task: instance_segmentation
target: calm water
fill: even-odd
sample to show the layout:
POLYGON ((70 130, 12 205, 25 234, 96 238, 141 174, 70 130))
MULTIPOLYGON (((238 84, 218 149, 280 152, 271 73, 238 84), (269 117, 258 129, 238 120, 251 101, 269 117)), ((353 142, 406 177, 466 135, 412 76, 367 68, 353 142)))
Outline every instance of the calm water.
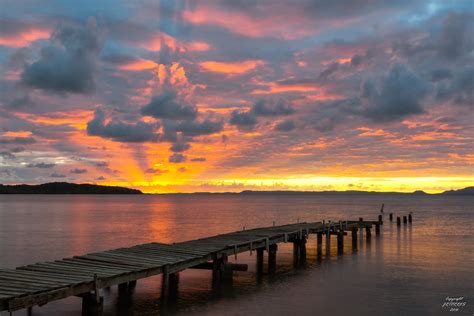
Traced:
MULTIPOLYGON (((369 245, 361 238, 358 253, 352 253, 348 237, 344 256, 337 256, 335 248, 320 261, 316 260, 316 242, 313 234, 307 243, 308 255, 307 268, 293 268, 291 244, 280 244, 277 256, 277 276, 272 278, 265 274, 258 279, 255 270, 255 255, 244 254, 238 255, 237 262, 249 263, 249 272, 237 272, 232 286, 220 292, 212 291, 210 271, 188 270, 180 274, 178 295, 164 307, 160 300, 160 276, 139 281, 130 306, 119 303, 115 287, 103 293, 106 302, 105 311, 107 315, 147 315, 170 314, 215 315, 309 315, 322 314, 341 315, 349 313, 353 315, 474 315, 474 197, 467 197, 329 196, 306 197, 296 196, 38 196, 17 196, 0 196, 0 268, 11 268, 20 265, 153 241, 175 242, 247 228, 290 222, 349 219, 376 219, 381 203, 385 203, 385 213, 393 212, 395 216, 414 212, 414 224, 399 229, 386 218, 380 238, 373 237, 369 245), (467 305, 455 313, 441 306, 448 297, 463 297, 467 305)), ((81 299, 73 297, 33 309, 33 315, 81 315, 81 299)))

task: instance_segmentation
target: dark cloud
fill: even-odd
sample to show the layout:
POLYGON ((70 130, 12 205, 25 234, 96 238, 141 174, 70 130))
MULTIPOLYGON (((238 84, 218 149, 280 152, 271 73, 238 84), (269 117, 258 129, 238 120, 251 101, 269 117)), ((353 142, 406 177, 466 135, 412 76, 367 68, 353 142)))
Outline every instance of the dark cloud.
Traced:
POLYGON ((169 162, 172 163, 181 163, 186 161, 186 156, 183 155, 178 153, 175 153, 169 157, 169 162))
POLYGON ((279 100, 275 102, 271 100, 259 100, 252 106, 251 112, 257 116, 283 116, 292 114, 295 112, 293 107, 288 103, 282 100, 279 100))
POLYGON ((467 13, 459 13, 451 12, 444 20, 442 32, 438 42, 439 52, 443 57, 450 59, 456 59, 473 50, 474 46, 473 33, 474 35, 474 15, 467 13))
POLYGON ((168 119, 175 120, 185 120, 194 119, 197 115, 197 109, 191 106, 182 104, 177 101, 176 93, 172 92, 166 92, 162 94, 153 97, 150 103, 142 108, 140 112, 144 115, 149 116, 156 118, 168 119))
POLYGON ((95 164, 97 167, 107 167, 109 164, 106 162, 104 161, 100 161, 95 164))
POLYGON ((34 138, 30 137, 2 137, 4 138, 0 138, 0 144, 19 144, 23 145, 32 144, 36 142, 36 141, 34 138))
POLYGON ((436 98, 441 101, 452 100, 454 103, 474 107, 474 67, 468 67, 458 71, 450 81, 445 82, 441 82, 438 86, 436 98))
POLYGON ((246 131, 253 130, 258 122, 257 118, 253 113, 248 111, 234 110, 231 114, 230 118, 229 123, 236 126, 240 130, 246 131))
POLYGON ((21 146, 17 146, 19 147, 14 147, 10 149, 10 152, 15 153, 19 153, 25 151, 25 147, 21 146))
POLYGON ((427 93, 428 87, 426 83, 412 71, 402 64, 394 64, 380 84, 373 80, 368 80, 363 83, 361 90, 361 98, 363 106, 362 114, 375 121, 393 121, 410 115, 419 114, 424 112, 421 102, 427 93))
POLYGON ((192 147, 187 143, 183 142, 176 142, 178 143, 174 143, 170 148, 171 151, 174 152, 183 152, 188 150, 192 147))
POLYGON ((287 132, 292 130, 296 128, 296 125, 294 121, 290 120, 286 120, 279 123, 275 126, 275 130, 282 132, 287 132))
POLYGON ((170 131, 174 131, 181 132, 183 135, 192 137, 195 136, 200 136, 213 134, 221 132, 223 130, 224 124, 222 121, 215 121, 208 119, 201 121, 182 121, 174 123, 168 122, 168 124, 165 124, 165 128, 170 131))
POLYGON ((95 179, 95 180, 100 181, 105 180, 107 179, 103 176, 100 176, 95 179))
POLYGON ((42 163, 37 163, 33 164, 33 163, 27 165, 27 167, 32 168, 38 168, 43 169, 52 168, 56 166, 56 164, 54 163, 46 163, 40 162, 42 163))
POLYGON ((149 168, 145 170, 145 173, 152 174, 160 175, 164 173, 168 172, 168 170, 164 170, 155 168, 149 168))
POLYGON ((192 158, 191 161, 194 162, 202 162, 206 161, 206 158, 202 157, 195 157, 197 158, 192 158))
POLYGON ((13 155, 11 152, 3 151, 5 152, 0 152, 0 157, 3 157, 5 159, 13 159, 17 156, 13 155))
POLYGON ((158 141, 159 135, 155 133, 156 127, 152 124, 147 123, 140 121, 133 124, 122 122, 114 122, 112 121, 105 124, 105 114, 101 109, 97 109, 94 114, 94 118, 88 122, 87 127, 88 135, 99 136, 122 142, 153 142, 158 141))
POLYGON ((67 177, 63 174, 54 172, 55 173, 53 173, 49 176, 52 178, 63 178, 67 177))
POLYGON ((70 173, 75 174, 82 174, 87 173, 87 169, 75 168, 71 170, 70 173))
POLYGON ((35 88, 56 92, 61 92, 84 93, 92 91, 95 86, 96 59, 101 50, 102 42, 95 20, 90 19, 85 27, 61 26, 54 33, 50 45, 42 49, 40 59, 25 67, 21 75, 21 82, 26 85, 35 88))

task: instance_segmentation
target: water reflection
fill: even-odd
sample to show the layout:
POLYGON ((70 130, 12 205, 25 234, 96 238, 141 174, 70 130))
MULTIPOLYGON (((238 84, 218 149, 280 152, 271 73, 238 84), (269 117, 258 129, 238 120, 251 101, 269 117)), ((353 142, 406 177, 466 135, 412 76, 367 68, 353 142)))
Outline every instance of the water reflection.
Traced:
MULTIPOLYGON (((239 254, 237 262, 249 264, 249 272, 235 272, 233 283, 217 289, 213 287, 211 271, 187 270, 181 273, 174 289, 170 287, 168 300, 161 300, 161 277, 153 277, 139 281, 136 287, 123 299, 116 287, 104 291, 106 315, 181 314, 288 314, 310 314, 316 307, 321 313, 344 314, 343 306, 353 305, 352 313, 361 314, 383 314, 389 305, 402 315, 441 314, 436 308, 445 296, 457 294, 468 296, 473 290, 472 266, 474 266, 472 200, 388 196, 372 197, 311 197, 175 196, 145 196, 141 197, 117 196, 45 196, 25 197, 1 196, 0 201, 0 269, 95 251, 128 246, 146 242, 177 242, 247 228, 289 222, 352 218, 376 219, 382 201, 386 210, 394 213, 395 218, 414 210, 414 223, 397 227, 396 222, 385 221, 380 236, 373 235, 368 244, 365 231, 358 230, 357 251, 352 251, 351 233, 344 237, 344 251, 342 256, 337 256, 337 237, 332 235, 330 247, 326 248, 326 242, 323 236, 321 252, 318 256, 316 236, 312 234, 306 243, 306 259, 295 265, 292 243, 279 244, 274 277, 269 272, 265 252, 263 272, 259 274, 256 264, 256 253, 239 254), (370 304, 360 304, 370 298, 370 304), (345 304, 340 304, 342 296, 345 304)), ((80 315, 80 299, 70 298, 34 309, 34 315, 80 315)))

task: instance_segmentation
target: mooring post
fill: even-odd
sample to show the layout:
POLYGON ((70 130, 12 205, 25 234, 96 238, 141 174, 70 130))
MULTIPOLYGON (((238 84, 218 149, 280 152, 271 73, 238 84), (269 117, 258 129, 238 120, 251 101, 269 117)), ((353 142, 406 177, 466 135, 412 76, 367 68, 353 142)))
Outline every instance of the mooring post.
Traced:
POLYGON ((375 224, 375 229, 376 235, 380 235, 380 224, 378 223, 375 224))
POLYGON ((178 297, 179 285, 179 273, 177 272, 173 273, 172 272, 169 276, 169 296, 174 299, 178 297))
POLYGON ((326 255, 329 255, 330 253, 330 228, 328 227, 326 231, 326 255))
POLYGON ((344 232, 343 230, 339 230, 337 234, 337 246, 338 254, 342 254, 343 253, 344 241, 344 232))
POLYGON ((389 219, 392 223, 393 219, 393 213, 390 213, 389 215, 389 219))
POLYGON ((317 233, 317 255, 320 256, 322 255, 322 233, 317 233))
POLYGON ((263 271, 263 266, 264 252, 264 248, 258 248, 256 249, 257 255, 257 271, 260 275, 263 271))
POLYGON ((401 220, 399 216, 397 216, 397 226, 400 226, 401 224, 401 220))
POLYGON ((381 212, 383 215, 384 209, 384 204, 383 202, 380 210, 380 214, 381 212))
POLYGON ((353 227, 352 230, 352 246, 353 250, 357 250, 357 233, 358 229, 355 227, 353 227))
POLYGON ((411 211, 408 216, 408 222, 411 223, 412 223, 412 216, 411 211))
POLYGON ((403 216, 403 223, 406 224, 407 224, 407 216, 403 216))
POLYGON ((129 286, 128 282, 123 282, 125 283, 118 284, 118 292, 119 296, 123 296, 127 294, 129 290, 129 286))
POLYGON ((378 223, 381 225, 383 225, 383 222, 382 215, 378 215, 378 223))

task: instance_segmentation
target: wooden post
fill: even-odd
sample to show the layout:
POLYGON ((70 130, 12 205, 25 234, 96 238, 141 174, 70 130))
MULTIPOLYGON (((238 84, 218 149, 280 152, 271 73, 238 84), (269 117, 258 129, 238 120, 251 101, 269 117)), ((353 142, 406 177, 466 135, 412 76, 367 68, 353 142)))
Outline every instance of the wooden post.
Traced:
POLYGON ((359 219, 359 222, 363 222, 363 218, 361 216, 359 219))
POLYGON ((393 213, 390 213, 389 215, 389 219, 392 223, 393 219, 393 213))
POLYGON ((401 221, 399 216, 397 216, 397 226, 400 226, 401 225, 401 221))
POLYGON ((370 241, 371 237, 371 229, 370 227, 366 227, 366 240, 369 241, 370 241))
POLYGON ((353 250, 356 250, 357 248, 357 230, 359 230, 355 227, 353 227, 352 230, 352 246, 353 250))
POLYGON ((276 266, 276 256, 277 248, 278 248, 277 244, 273 244, 269 246, 268 255, 268 270, 270 274, 273 274, 275 272, 276 266))
POLYGON ((178 297, 179 285, 179 273, 177 272, 173 273, 172 272, 169 276, 169 296, 174 299, 178 297))
POLYGON ((330 230, 331 229, 327 228, 326 233, 326 255, 329 255, 330 253, 330 230))
POLYGON ((407 224, 407 216, 403 216, 403 223, 406 224, 407 224))
POLYGON ((119 296, 123 296, 127 295, 127 294, 129 290, 129 285, 126 281, 125 283, 118 284, 118 290, 119 296))
POLYGON ((380 213, 383 213, 384 211, 384 203, 383 203, 380 210, 380 213))
POLYGON ((99 297, 99 299, 97 302, 96 295, 92 293, 87 293, 82 296, 82 316, 101 316, 103 313, 103 297, 99 297))
POLYGON ((376 235, 380 235, 380 224, 378 223, 375 224, 375 229, 376 235))
POLYGON ((128 282, 129 289, 134 289, 136 287, 137 281, 136 280, 128 282))
POLYGON ((264 248, 258 248, 256 249, 257 255, 257 271, 260 275, 263 271, 263 266, 264 252, 264 248))
POLYGON ((411 223, 412 223, 412 216, 411 212, 408 216, 408 222, 411 223))
POLYGON ((162 275, 162 298, 166 298, 168 296, 169 292, 169 265, 165 265, 163 266, 162 275))
POLYGON ((382 215, 378 215, 378 223, 381 225, 383 225, 383 222, 382 215))
POLYGON ((317 255, 320 256, 322 255, 322 233, 317 233, 317 255))
POLYGON ((299 252, 300 262, 303 262, 303 264, 306 260, 306 241, 307 243, 306 237, 304 237, 300 240, 299 247, 299 252))
POLYGON ((344 241, 344 232, 341 230, 339 230, 337 234, 337 246, 338 254, 342 254, 343 253, 344 241))

